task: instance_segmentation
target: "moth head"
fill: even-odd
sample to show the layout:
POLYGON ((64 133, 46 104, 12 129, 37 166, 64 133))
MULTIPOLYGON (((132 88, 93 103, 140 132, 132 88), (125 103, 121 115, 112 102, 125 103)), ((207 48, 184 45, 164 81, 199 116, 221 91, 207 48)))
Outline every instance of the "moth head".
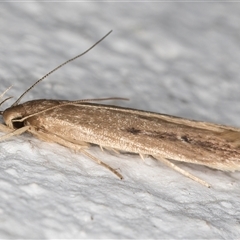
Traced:
POLYGON ((22 105, 16 105, 18 106, 8 108, 1 112, 3 117, 3 119, 5 123, 8 127, 12 129, 16 129, 20 128, 24 126, 24 122, 18 121, 15 120, 21 120, 25 115, 25 111, 22 105))

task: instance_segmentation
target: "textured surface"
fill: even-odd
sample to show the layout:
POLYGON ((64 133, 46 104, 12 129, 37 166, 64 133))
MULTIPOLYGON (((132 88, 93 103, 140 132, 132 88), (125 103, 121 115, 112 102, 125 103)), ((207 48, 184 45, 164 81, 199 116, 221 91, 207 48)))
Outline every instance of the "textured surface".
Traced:
MULTIPOLYGON (((205 3, 116 3, 2 3, 0 10, 0 62, 1 92, 13 83, 13 87, 8 94, 17 97, 37 79, 62 62, 85 50, 110 30, 115 30, 106 40, 85 56, 55 73, 30 92, 23 101, 35 98, 75 99, 117 96, 131 98, 130 102, 119 102, 125 106, 171 114, 193 119, 209 121, 240 127, 239 120, 240 110, 239 106, 240 98, 239 64, 240 60, 239 33, 239 4, 205 3)), ((128 154, 120 155, 104 152, 95 146, 90 152, 123 173, 124 180, 119 180, 109 172, 83 156, 55 144, 47 144, 26 134, 1 143, 0 161, 0 238, 162 238, 176 238, 181 239, 212 238, 227 239, 240 237, 240 205, 239 201, 240 173, 226 173, 209 169, 205 167, 183 164, 179 165, 212 184, 213 188, 207 189, 149 158, 143 162, 138 156, 128 154)))

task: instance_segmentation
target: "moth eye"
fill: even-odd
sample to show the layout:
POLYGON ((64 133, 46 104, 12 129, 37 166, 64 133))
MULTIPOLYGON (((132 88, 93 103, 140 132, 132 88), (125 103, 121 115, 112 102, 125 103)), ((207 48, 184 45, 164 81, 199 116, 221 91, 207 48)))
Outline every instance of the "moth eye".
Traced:
POLYGON ((23 127, 24 126, 24 122, 16 121, 13 120, 19 120, 22 118, 14 118, 16 119, 12 119, 11 121, 14 129, 18 129, 23 127))

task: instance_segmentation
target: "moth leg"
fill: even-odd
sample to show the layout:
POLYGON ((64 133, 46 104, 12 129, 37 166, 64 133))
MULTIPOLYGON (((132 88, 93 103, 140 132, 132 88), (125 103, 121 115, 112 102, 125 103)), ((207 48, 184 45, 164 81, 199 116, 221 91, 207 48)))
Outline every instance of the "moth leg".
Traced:
POLYGON ((166 165, 178 172, 191 179, 209 188, 211 186, 208 183, 201 179, 195 176, 181 168, 175 165, 175 164, 168 160, 164 158, 157 156, 153 156, 153 157, 162 162, 166 165))
POLYGON ((141 153, 138 153, 142 160, 145 161, 145 158, 149 156, 141 153))
POLYGON ((121 154, 120 153, 117 149, 109 147, 105 147, 106 150, 111 151, 117 154, 121 154))
POLYGON ((3 124, 0 124, 0 131, 7 133, 8 133, 13 131, 14 130, 10 128, 3 124))
POLYGON ((109 151, 113 151, 114 153, 119 154, 119 151, 117 149, 109 147, 104 147, 100 145, 99 146, 102 151, 104 151, 104 149, 105 149, 109 151))
POLYGON ((117 154, 120 154, 119 150, 115 149, 116 148, 111 148, 112 151, 117 154))
POLYGON ((0 129, 4 131, 4 130, 8 132, 8 133, 0 137, 0 141, 3 141, 8 139, 12 137, 13 136, 19 135, 27 131, 28 131, 29 127, 30 126, 25 126, 21 128, 14 130, 13 129, 10 133, 8 129, 5 129, 8 127, 4 128, 1 127, 5 125, 3 125, 1 126, 0 124, 0 129))
POLYGON ((75 150, 79 151, 83 154, 89 158, 90 158, 100 165, 104 166, 106 168, 112 172, 116 175, 121 179, 123 179, 122 175, 119 173, 114 169, 105 163, 95 157, 84 150, 89 147, 89 144, 88 143, 76 141, 76 142, 69 141, 60 137, 55 134, 41 130, 37 130, 34 128, 29 129, 29 130, 34 136, 35 134, 38 138, 43 139, 46 141, 54 142, 64 146, 73 150, 75 150))
POLYGON ((100 165, 104 166, 106 168, 112 172, 116 175, 121 179, 123 179, 123 176, 114 169, 108 165, 97 158, 90 154, 84 150, 80 152, 82 152, 82 153, 93 160, 100 165))
POLYGON ((139 153, 139 155, 143 161, 145 161, 144 156, 143 154, 139 153))

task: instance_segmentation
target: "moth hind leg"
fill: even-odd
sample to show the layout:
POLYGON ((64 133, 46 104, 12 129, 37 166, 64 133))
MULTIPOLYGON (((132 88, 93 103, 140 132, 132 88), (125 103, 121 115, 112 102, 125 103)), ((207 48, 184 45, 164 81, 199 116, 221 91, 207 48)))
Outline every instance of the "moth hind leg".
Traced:
POLYGON ((116 175, 121 179, 123 179, 122 175, 119 173, 114 169, 108 165, 92 155, 85 150, 88 149, 90 145, 89 144, 85 142, 75 141, 76 142, 69 141, 66 139, 60 137, 53 133, 48 132, 41 129, 42 130, 37 130, 34 128, 30 128, 29 131, 31 133, 39 138, 49 142, 54 142, 64 146, 71 149, 75 151, 79 151, 80 152, 100 165, 106 168, 112 172, 116 175))
POLYGON ((166 165, 178 172, 187 177, 205 186, 209 188, 211 186, 208 183, 201 179, 195 176, 181 168, 176 165, 170 161, 160 156, 153 156, 153 157, 162 162, 166 165))
POLYGON ((123 176, 114 169, 108 165, 97 158, 90 154, 84 150, 80 152, 82 152, 82 153, 93 160, 100 165, 103 166, 112 172, 121 179, 123 179, 123 176))

